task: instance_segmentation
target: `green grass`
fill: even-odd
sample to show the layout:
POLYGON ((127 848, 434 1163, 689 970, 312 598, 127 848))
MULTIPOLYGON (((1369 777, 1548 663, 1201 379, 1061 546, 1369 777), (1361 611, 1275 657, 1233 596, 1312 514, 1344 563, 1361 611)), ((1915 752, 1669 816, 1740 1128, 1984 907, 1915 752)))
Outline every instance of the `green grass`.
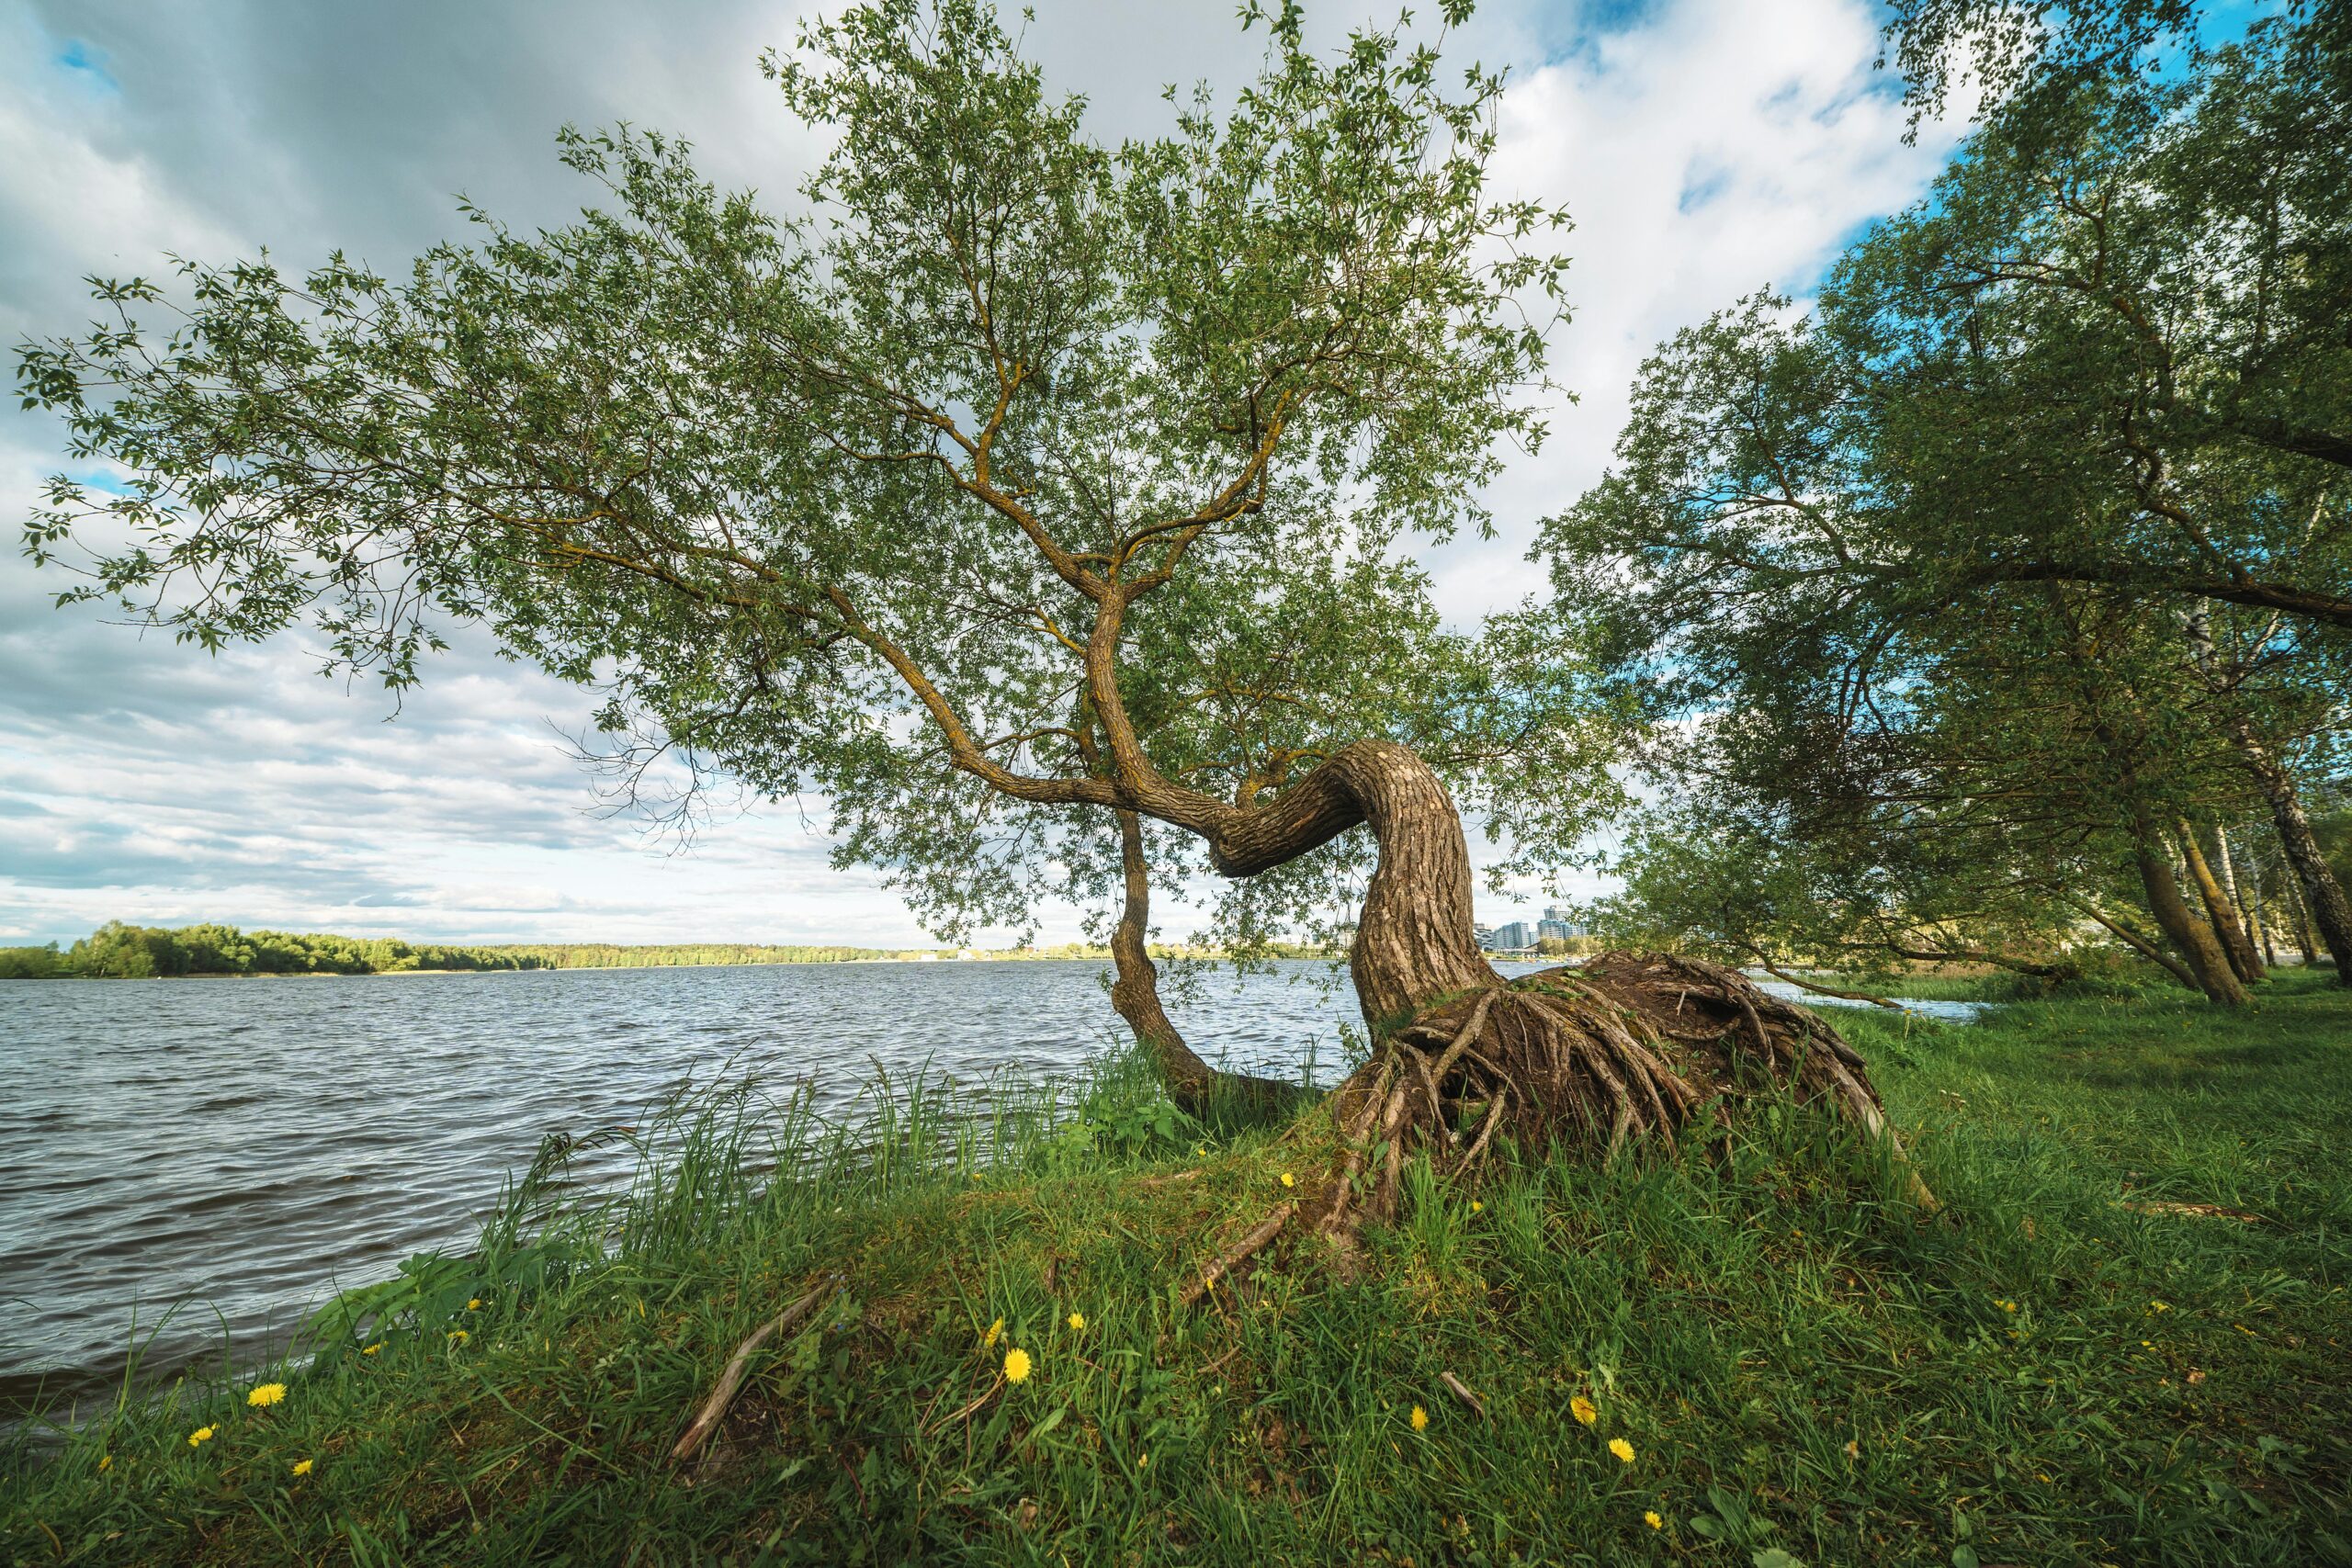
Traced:
POLYGON ((526 1182, 469 1265, 419 1273, 372 1303, 391 1321, 311 1365, 126 1402, 57 1445, 21 1444, 0 1467, 0 1560, 11 1562, 1103 1562, 2352 1563, 2346 1484, 2352 1466, 2352 1181, 2341 1155, 2352 1108, 2352 999, 2290 974, 2238 1016, 2165 998, 2020 1003, 1964 1029, 1842 1011, 1947 1211, 1922 1224, 1881 1161, 1811 1114, 1773 1108, 1708 1153, 1592 1168, 1564 1157, 1499 1171, 1475 1193, 1418 1182, 1414 1208, 1351 1279, 1304 1265, 1267 1278, 1253 1300, 1184 1314, 1171 1301, 1191 1268, 1279 1195, 1283 1158, 1264 1129, 1206 1137, 1161 1119, 1132 1064, 1112 1064, 1077 1102, 1016 1097, 987 1125, 947 1119, 936 1095, 849 1135, 737 1094, 701 1097, 648 1133, 637 1190, 608 1209, 546 1211, 542 1187, 526 1182), (762 1352, 708 1463, 674 1471, 662 1457, 737 1342, 815 1281, 842 1282, 808 1331, 762 1352), (2259 1223, 2125 1206, 2213 1203, 2259 1223), (1027 1382, 998 1383, 1007 1346, 1035 1359, 1027 1382), (266 1411, 241 1400, 266 1375, 290 1391, 266 1411), (1446 1392, 1449 1371, 1484 1401, 1483 1420, 1446 1392), (808 1174, 768 1183, 756 1171, 780 1156, 808 1174))

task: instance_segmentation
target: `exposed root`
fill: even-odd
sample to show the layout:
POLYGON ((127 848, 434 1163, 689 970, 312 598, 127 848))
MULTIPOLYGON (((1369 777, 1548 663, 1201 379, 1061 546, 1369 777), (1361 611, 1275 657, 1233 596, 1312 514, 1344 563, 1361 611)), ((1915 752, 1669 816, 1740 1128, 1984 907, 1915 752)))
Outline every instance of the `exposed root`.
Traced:
MULTIPOLYGON (((1502 1137, 1529 1149, 1566 1143, 1610 1159, 1635 1140, 1673 1142, 1679 1131, 1711 1101, 1734 1106, 1756 1095, 1789 1093, 1803 1102, 1825 1102, 1874 1136, 1894 1137, 1860 1055, 1816 1014, 1767 994, 1736 971, 1697 959, 1611 952, 1577 969, 1555 969, 1445 998, 1383 1037, 1371 1058, 1329 1096, 1330 1123, 1303 1122, 1299 1135, 1322 1141, 1337 1132, 1338 1153, 1301 1201, 1282 1203, 1183 1290, 1187 1305, 1289 1234, 1327 1240, 1344 1261, 1363 1224, 1395 1217, 1406 1158, 1425 1156, 1442 1177, 1462 1178, 1489 1157, 1502 1137)), ((1914 1201, 1932 1212, 1937 1202, 1914 1172, 1908 1177, 1914 1201)))

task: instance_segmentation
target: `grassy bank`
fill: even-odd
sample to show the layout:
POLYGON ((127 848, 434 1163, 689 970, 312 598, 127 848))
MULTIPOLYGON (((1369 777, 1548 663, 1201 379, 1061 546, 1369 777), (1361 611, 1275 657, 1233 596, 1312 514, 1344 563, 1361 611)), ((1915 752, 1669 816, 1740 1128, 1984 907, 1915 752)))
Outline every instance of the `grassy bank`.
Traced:
POLYGON ((394 1316, 313 1366, 123 1406, 51 1454, 19 1449, 0 1481, 0 1558, 9 1562, 402 1562, 966 1561, 1023 1562, 2296 1563, 2352 1562, 2346 1480, 2352 1462, 2352 1180, 2341 1155, 2352 1103, 2352 1002, 2290 974, 2239 1017, 2170 999, 2020 1004, 1967 1029, 1846 1012, 1950 1217, 1921 1224, 1879 1164, 1806 1113, 1760 1116, 1713 1159, 1525 1164, 1473 1192, 1427 1191, 1355 1280, 1294 1269, 1245 1302, 1180 1314, 1170 1297, 1210 1247, 1279 1197, 1284 1162, 1263 1130, 1205 1135, 1162 1120, 1131 1067, 1113 1066, 1077 1107, 1017 1100, 984 1127, 901 1115, 854 1146, 798 1117, 707 1100, 613 1209, 542 1213, 537 1191, 519 1192, 475 1265, 424 1275, 374 1304, 394 1316), (673 1469, 663 1457, 739 1341, 814 1285, 825 1287, 810 1325, 763 1348, 707 1459, 673 1469), (774 1154, 812 1162, 808 1179, 763 1185, 753 1170, 774 1154), (285 1382, 281 1402, 246 1405, 256 1382, 285 1382))

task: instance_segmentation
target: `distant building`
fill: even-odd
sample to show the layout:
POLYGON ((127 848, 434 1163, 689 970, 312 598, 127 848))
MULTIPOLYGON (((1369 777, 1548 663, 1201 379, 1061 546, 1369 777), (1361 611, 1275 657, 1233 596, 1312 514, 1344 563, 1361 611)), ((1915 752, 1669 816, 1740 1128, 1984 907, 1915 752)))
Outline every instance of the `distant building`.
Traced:
POLYGON ((1535 935, 1527 922, 1520 919, 1498 928, 1491 933, 1490 948, 1495 951, 1531 948, 1535 945, 1535 935))

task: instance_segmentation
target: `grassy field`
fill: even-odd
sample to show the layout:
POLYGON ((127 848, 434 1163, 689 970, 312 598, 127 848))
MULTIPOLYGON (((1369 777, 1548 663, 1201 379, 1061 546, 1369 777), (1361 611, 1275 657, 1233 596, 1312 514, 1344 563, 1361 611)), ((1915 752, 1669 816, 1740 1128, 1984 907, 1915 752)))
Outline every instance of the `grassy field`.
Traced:
POLYGON ((1430 1188, 1354 1279, 1298 1266, 1213 1309, 1179 1312, 1172 1293, 1211 1248, 1280 1197, 1284 1158, 1265 1130, 1207 1134, 1170 1122, 1130 1065, 1112 1064, 1077 1101, 1016 1096, 988 1124, 945 1122, 938 1097, 844 1135, 746 1095, 707 1096, 649 1131, 638 1190, 606 1210, 553 1209, 526 1183, 472 1262, 422 1266, 368 1303, 381 1323, 311 1365, 178 1389, 86 1422, 65 1447, 21 1445, 0 1462, 0 1562, 1168 1562, 1954 1564, 2352 1562, 2352 998, 2290 973, 2238 1016, 2165 998, 2021 1003, 1960 1029, 1842 1010, 1833 1015, 1866 1054, 1946 1213, 1923 1221, 1881 1161, 1808 1113, 1771 1109, 1713 1148, 1593 1168, 1564 1158, 1500 1171, 1476 1192, 1430 1188), (664 1457, 741 1339, 815 1287, 819 1310, 764 1347, 711 1447, 683 1467, 664 1457), (808 1161, 807 1179, 769 1184, 755 1173, 776 1156, 808 1161))

